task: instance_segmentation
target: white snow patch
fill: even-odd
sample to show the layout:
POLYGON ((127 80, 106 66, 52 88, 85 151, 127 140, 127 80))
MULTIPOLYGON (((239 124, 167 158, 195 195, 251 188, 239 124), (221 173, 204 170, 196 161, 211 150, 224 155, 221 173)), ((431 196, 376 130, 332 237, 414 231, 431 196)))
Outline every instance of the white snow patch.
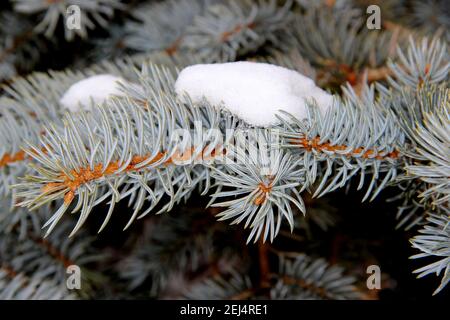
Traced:
POLYGON ((175 84, 175 89, 178 96, 183 100, 186 92, 194 103, 200 103, 204 98, 213 105, 226 109, 248 123, 255 126, 270 126, 280 122, 275 116, 281 110, 288 112, 299 119, 307 118, 307 108, 305 99, 310 101, 313 97, 323 115, 332 104, 333 96, 316 86, 313 80, 295 71, 269 64, 252 62, 232 62, 219 64, 200 64, 187 67, 181 71, 175 84))
POLYGON ((76 112, 82 109, 86 110, 90 110, 93 105, 101 104, 106 100, 112 96, 124 96, 124 93, 121 91, 119 81, 123 84, 128 83, 123 78, 108 74, 100 74, 102 75, 97 75, 86 78, 75 83, 67 90, 60 100, 61 105, 72 112, 76 112))

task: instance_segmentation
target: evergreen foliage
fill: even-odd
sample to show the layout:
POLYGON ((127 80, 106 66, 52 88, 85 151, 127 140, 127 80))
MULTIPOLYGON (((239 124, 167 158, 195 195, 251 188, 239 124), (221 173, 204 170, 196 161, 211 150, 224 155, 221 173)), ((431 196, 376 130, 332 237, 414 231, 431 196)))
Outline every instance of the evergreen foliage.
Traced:
POLYGON ((373 1, 381 6, 382 29, 367 29, 366 0, 285 1, 185 0, 146 1, 13 0, 0 5, 0 107, 0 299, 172 298, 207 299, 360 299, 370 297, 357 263, 324 253, 333 244, 320 242, 345 216, 327 197, 338 194, 342 201, 352 191, 361 191, 359 201, 373 203, 381 200, 398 223, 396 233, 411 241, 412 257, 424 265, 413 272, 420 277, 434 274, 442 279, 434 294, 443 294, 450 279, 450 168, 449 15, 445 1, 373 1), (227 62, 242 60, 266 62, 298 70, 335 95, 332 107, 323 115, 313 99, 307 101, 308 117, 300 120, 285 112, 278 113, 279 124, 260 129, 204 100, 198 104, 175 93, 174 83, 180 70, 191 64, 227 62), (60 99, 71 85, 89 76, 108 73, 128 80, 121 87, 124 96, 115 96, 89 110, 71 113, 61 106, 60 99), (81 268, 82 289, 70 291, 66 286, 67 267, 73 265, 81 268), (81 8, 81 28, 66 28, 68 6, 81 8), (181 131, 190 133, 194 141, 179 140, 181 131))

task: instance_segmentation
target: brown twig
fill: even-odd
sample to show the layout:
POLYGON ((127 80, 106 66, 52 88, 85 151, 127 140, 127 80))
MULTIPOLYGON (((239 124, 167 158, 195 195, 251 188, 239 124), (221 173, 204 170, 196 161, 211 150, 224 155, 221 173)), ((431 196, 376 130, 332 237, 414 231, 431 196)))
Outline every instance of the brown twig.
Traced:
MULTIPOLYGON (((309 151, 314 150, 320 152, 329 151, 334 152, 346 150, 349 148, 345 145, 332 145, 328 142, 320 143, 320 137, 318 136, 311 139, 304 137, 297 138, 291 140, 291 144, 299 146, 309 151)), ((397 150, 387 153, 382 151, 378 151, 371 149, 365 149, 361 147, 358 147, 344 154, 349 157, 354 157, 358 156, 365 159, 371 158, 380 160, 389 158, 393 159, 397 159, 399 157, 399 153, 397 150)))
MULTIPOLYGON (((51 194, 62 190, 66 190, 64 197, 64 202, 67 206, 73 201, 77 189, 84 184, 101 178, 106 176, 110 176, 119 173, 119 169, 123 172, 129 172, 146 170, 151 165, 159 161, 166 156, 166 152, 160 152, 149 161, 149 154, 143 156, 137 155, 133 156, 130 162, 125 168, 121 168, 122 164, 118 161, 114 161, 105 166, 101 163, 97 163, 92 170, 90 166, 89 166, 72 170, 69 175, 62 172, 59 179, 63 182, 49 182, 42 187, 42 193, 51 194), (149 162, 145 166, 139 167, 140 164, 145 161, 149 162)), ((169 158, 162 163, 164 165, 169 165, 177 161, 188 161, 193 159, 193 154, 194 148, 182 153, 176 152, 169 158)), ((197 157, 200 159, 208 160, 217 156, 214 149, 210 154, 206 155, 205 156, 204 151, 197 157)), ((221 156, 226 152, 224 151, 223 151, 221 156)))
POLYGON ((270 276, 269 251, 268 244, 266 243, 261 239, 260 238, 258 245, 259 268, 260 274, 260 287, 263 288, 270 286, 269 280, 270 276))

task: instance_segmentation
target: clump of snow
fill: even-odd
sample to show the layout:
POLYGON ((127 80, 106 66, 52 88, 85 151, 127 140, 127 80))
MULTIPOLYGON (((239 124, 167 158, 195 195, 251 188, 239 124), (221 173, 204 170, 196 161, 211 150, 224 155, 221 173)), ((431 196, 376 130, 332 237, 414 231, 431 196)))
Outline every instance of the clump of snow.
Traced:
POLYGON ((200 64, 187 67, 181 71, 175 84, 175 89, 178 96, 183 99, 186 93, 194 103, 200 103, 204 98, 213 105, 226 109, 248 123, 257 126, 270 126, 279 122, 275 115, 281 110, 288 112, 299 119, 307 118, 307 109, 306 102, 314 99, 323 115, 332 104, 333 96, 316 86, 313 80, 295 71, 269 64, 252 62, 232 62, 219 64, 200 64))
POLYGON ((61 105, 72 112, 76 112, 82 109, 87 110, 91 109, 93 105, 101 104, 106 100, 112 96, 125 96, 121 89, 121 85, 128 83, 123 78, 108 74, 100 74, 102 75, 97 75, 86 78, 75 83, 67 90, 60 100, 61 105))

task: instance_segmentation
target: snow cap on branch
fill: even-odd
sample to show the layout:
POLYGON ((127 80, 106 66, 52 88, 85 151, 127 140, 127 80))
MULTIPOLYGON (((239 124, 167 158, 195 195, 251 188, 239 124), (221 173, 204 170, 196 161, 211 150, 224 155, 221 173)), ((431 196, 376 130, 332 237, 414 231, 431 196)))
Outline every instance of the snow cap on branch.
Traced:
POLYGON ((323 115, 332 104, 333 96, 316 86, 313 80, 295 71, 274 65, 264 63, 248 62, 243 61, 218 64, 200 64, 187 67, 181 71, 175 84, 175 91, 182 99, 186 93, 194 103, 200 103, 204 98, 210 103, 234 114, 251 125, 264 127, 273 125, 279 122, 276 116, 280 110, 286 111, 299 119, 307 118, 307 109, 306 102, 314 99, 323 115))
POLYGON ((102 75, 97 75, 86 78, 75 83, 68 89, 60 100, 62 106, 72 112, 76 112, 81 109, 88 110, 94 105, 101 104, 106 100, 112 96, 125 96, 121 89, 119 81, 122 85, 128 83, 123 78, 108 74, 100 74, 102 75))

